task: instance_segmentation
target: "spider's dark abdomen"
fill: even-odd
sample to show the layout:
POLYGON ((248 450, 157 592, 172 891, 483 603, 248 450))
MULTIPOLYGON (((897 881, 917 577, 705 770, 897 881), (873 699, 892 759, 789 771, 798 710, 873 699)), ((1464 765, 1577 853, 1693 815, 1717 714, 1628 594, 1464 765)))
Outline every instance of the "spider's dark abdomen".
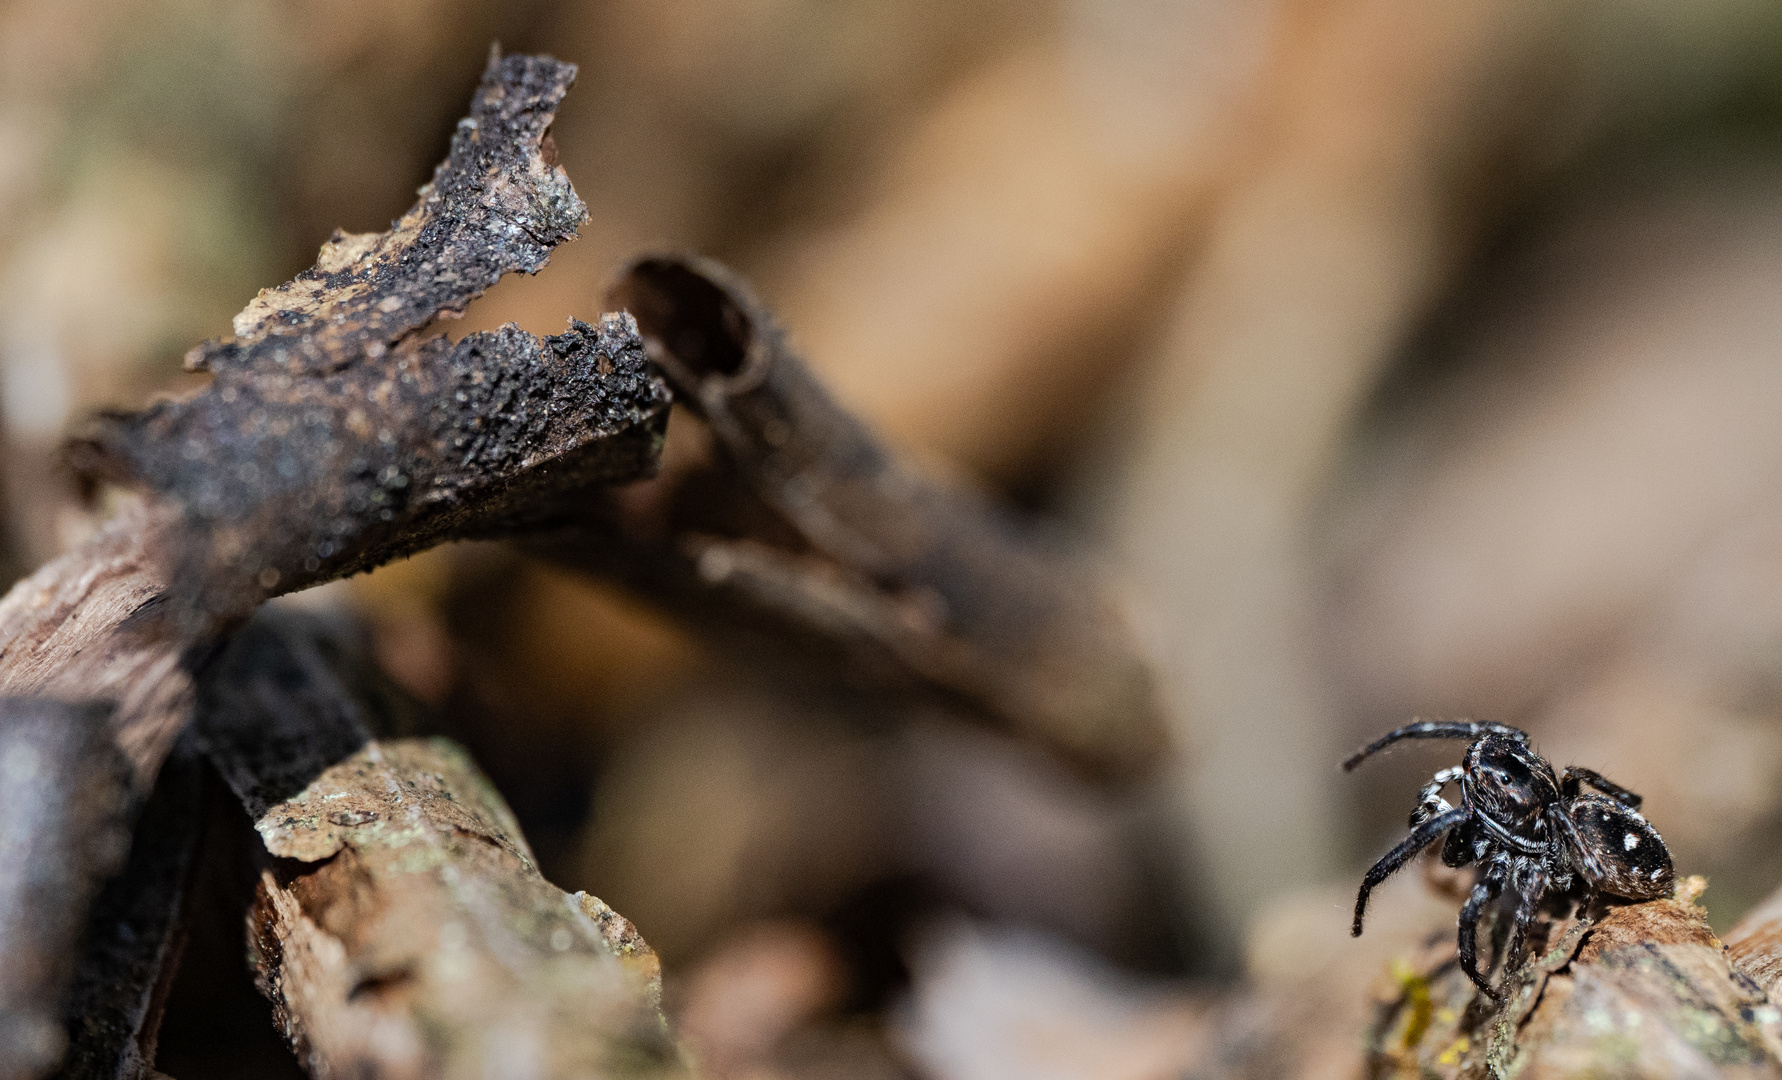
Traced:
POLYGON ((1640 814, 1609 798, 1594 794, 1583 794, 1572 800, 1567 810, 1585 852, 1574 857, 1587 880, 1601 891, 1625 898, 1644 900, 1660 898, 1671 893, 1675 874, 1670 854, 1658 832, 1640 814))

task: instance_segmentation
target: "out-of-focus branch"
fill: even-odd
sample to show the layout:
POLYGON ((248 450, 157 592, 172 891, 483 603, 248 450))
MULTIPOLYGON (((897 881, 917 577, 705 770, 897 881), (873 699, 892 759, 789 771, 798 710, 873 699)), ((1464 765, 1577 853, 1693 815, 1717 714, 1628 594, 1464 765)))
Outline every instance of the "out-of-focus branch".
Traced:
POLYGON ((1738 970, 1761 986, 1774 1002, 1782 1003, 1782 888, 1745 916, 1723 939, 1728 953, 1738 970))
POLYGON ((129 771, 107 736, 108 709, 99 705, 69 705, 41 699, 0 699, 0 881, 0 1078, 37 1076, 60 1060, 64 1040, 58 1004, 74 973, 74 947, 82 931, 84 910, 107 876, 117 870, 127 850, 126 813, 129 771))
POLYGON ((184 936, 179 919, 204 824, 205 788, 199 759, 181 744, 170 757, 139 816, 125 866, 101 891, 88 912, 80 966, 61 1010, 70 1041, 56 1080, 139 1080, 153 1064, 161 1016, 182 951, 184 936))
POLYGON ((710 429, 708 453, 672 458, 660 479, 612 495, 603 517, 589 515, 581 532, 552 540, 544 550, 555 559, 645 586, 650 596, 676 599, 709 621, 715 608, 730 607, 846 652, 867 652, 923 684, 963 696, 1018 732, 1100 773, 1132 773, 1158 757, 1163 734, 1148 674, 1117 602, 1086 565, 1054 550, 977 496, 932 480, 896 457, 828 395, 788 345, 766 309, 737 278, 710 261, 645 258, 625 272, 610 299, 637 319, 650 352, 684 402, 710 429))
POLYGON ((244 629, 205 678, 200 707, 200 740, 247 808, 273 860, 263 872, 250 924, 252 962, 282 1026, 316 1076, 477 1077, 495 1060, 527 1062, 530 1076, 683 1076, 686 1068, 659 1011, 659 971, 654 955, 625 920, 593 896, 564 894, 541 876, 506 804, 459 748, 442 740, 372 740, 364 722, 390 698, 363 661, 305 620, 261 618, 244 629))

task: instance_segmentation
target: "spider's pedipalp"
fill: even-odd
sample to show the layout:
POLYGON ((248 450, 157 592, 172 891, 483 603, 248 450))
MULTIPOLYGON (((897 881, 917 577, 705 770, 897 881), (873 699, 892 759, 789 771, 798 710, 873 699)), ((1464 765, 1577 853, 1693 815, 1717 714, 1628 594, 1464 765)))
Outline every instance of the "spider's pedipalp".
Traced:
POLYGON ((1456 766, 1438 771, 1420 791, 1418 805, 1410 817, 1409 825, 1414 827, 1451 809, 1450 805, 1441 796, 1441 790, 1449 784, 1460 780, 1465 771, 1462 767, 1456 766))

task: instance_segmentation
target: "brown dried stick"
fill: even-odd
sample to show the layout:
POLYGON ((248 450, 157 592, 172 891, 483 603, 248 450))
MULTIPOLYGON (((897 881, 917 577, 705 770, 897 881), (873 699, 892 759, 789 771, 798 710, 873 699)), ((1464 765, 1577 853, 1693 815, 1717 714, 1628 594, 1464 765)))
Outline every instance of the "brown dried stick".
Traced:
MULTIPOLYGON (((191 364, 215 374, 204 391, 132 415, 104 417, 74 451, 83 472, 142 490, 90 542, 39 570, 0 601, 0 694, 112 702, 108 736, 130 765, 134 791, 146 792, 192 710, 193 680, 229 629, 266 597, 354 572, 450 538, 499 532, 508 519, 591 485, 626 481, 652 473, 667 414, 667 389, 650 373, 633 323, 618 315, 541 340, 510 326, 455 342, 423 331, 438 315, 455 313, 506 272, 540 270, 553 246, 569 238, 586 213, 555 161, 547 130, 575 69, 547 58, 494 56, 448 156, 414 208, 387 233, 331 238, 312 269, 258 298, 235 320, 235 337, 194 349, 191 364)), ((171 916, 157 909, 151 935, 128 949, 132 971, 159 971, 170 946, 171 916)), ((139 1042, 148 1011, 137 988, 111 1013, 96 999, 92 1012, 139 1042)), ((106 995, 131 980, 107 984, 108 946, 97 940, 88 950, 77 994, 106 995)), ((44 938, 52 965, 64 960, 68 943, 44 938)), ((94 1053, 108 1060, 129 1058, 113 1040, 94 1053)), ((69 894, 67 911, 77 926, 85 899, 69 894)), ((85 872, 71 862, 59 868, 72 880, 85 872)))
POLYGON ((919 682, 959 694, 1021 733, 1101 773, 1133 773, 1159 757, 1163 735, 1148 673, 1117 603, 1086 566, 1051 549, 981 498, 930 479, 899 459, 829 396, 787 344, 768 312, 738 279, 711 261, 648 257, 629 267, 609 299, 637 318, 652 357, 666 372, 680 399, 709 425, 712 447, 702 459, 677 461, 659 480, 614 495, 604 520, 585 518, 597 538, 557 538, 545 551, 556 559, 641 584, 653 598, 677 597, 708 622, 716 598, 810 638, 888 659, 919 682))
POLYGON ((393 697, 350 649, 308 620, 262 616, 241 631, 205 678, 199 712, 200 740, 250 812, 273 860, 264 871, 250 921, 252 961, 280 1021, 315 1076, 476 1077, 496 1061, 538 1077, 684 1075, 684 1064, 659 1011, 659 972, 654 955, 624 920, 592 896, 566 894, 542 878, 507 806, 460 749, 442 740, 371 741, 365 720, 393 697))
POLYGON ((667 390, 649 374, 632 323, 617 315, 541 340, 512 327, 458 341, 419 333, 434 317, 459 310, 503 273, 540 269, 551 247, 570 236, 586 214, 555 160, 546 129, 575 69, 547 58, 494 57, 447 157, 413 209, 386 234, 333 237, 309 272, 258 297, 236 320, 235 337, 194 349, 193 364, 216 374, 202 393, 101 422, 75 453, 85 471, 145 489, 148 501, 122 514, 85 547, 49 564, 0 602, 0 693, 116 699, 116 737, 145 787, 190 710, 190 674, 225 627, 266 597, 362 570, 449 538, 493 532, 512 514, 591 484, 623 482, 652 472, 666 416, 667 390))
POLYGON ((1782 889, 1779 889, 1745 916, 1726 936, 1724 941, 1730 957, 1739 970, 1762 987, 1774 1002, 1782 1006, 1782 889))

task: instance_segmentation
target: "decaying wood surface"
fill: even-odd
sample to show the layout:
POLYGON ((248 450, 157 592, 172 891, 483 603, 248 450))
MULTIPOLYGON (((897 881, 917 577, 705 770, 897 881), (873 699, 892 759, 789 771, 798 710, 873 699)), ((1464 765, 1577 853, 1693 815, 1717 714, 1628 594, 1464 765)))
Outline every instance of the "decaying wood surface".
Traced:
POLYGON ((350 648, 307 619, 263 616, 242 630, 206 676, 200 696, 199 741, 252 815, 269 857, 250 918, 252 963, 281 1024, 314 1076, 481 1077, 495 1060, 540 1076, 678 1076, 687 1070, 659 1012, 660 974, 655 956, 626 921, 593 896, 564 893, 542 878, 507 806, 461 749, 441 739, 373 739, 368 721, 396 697, 350 648))
MULTIPOLYGON (((134 414, 102 417, 74 447, 73 461, 86 476, 132 488, 121 510, 82 547, 48 564, 0 600, 0 694, 108 705, 96 767, 121 754, 137 799, 146 794, 195 706, 195 681, 237 624, 266 598, 360 570, 452 538, 500 534, 522 510, 533 514, 590 486, 629 481, 653 472, 667 419, 668 389, 650 370, 633 321, 617 314, 542 340, 511 326, 454 342, 428 329, 510 271, 536 272, 586 216, 556 158, 547 129, 576 69, 548 58, 494 56, 448 154, 414 208, 386 234, 334 235, 310 271, 257 297, 235 321, 233 337, 194 349, 190 364, 214 375, 202 391, 134 414)), ((177 953, 176 913, 192 836, 173 826, 168 836, 138 834, 138 857, 98 902, 109 923, 91 926, 70 1009, 69 1075, 135 1075, 151 1061, 156 998, 177 953)), ((103 815, 67 814, 29 826, 31 843, 54 842, 60 859, 0 865, 0 893, 29 892, 50 868, 66 888, 55 925, 79 929, 102 860, 87 859, 119 825, 103 815)), ((0 936, 0 969, 65 972, 77 933, 58 931, 33 937, 0 936)), ((310 731, 278 751, 306 762, 338 747, 310 731)), ((497 814, 486 833, 530 870, 509 820, 497 814)), ((630 1008, 661 1023, 646 995, 610 981, 609 1004, 630 993, 630 1008)), ((591 914, 562 914, 585 936, 599 929, 591 914)), ((473 784, 465 765, 452 783, 473 784)))
POLYGON ((1431 970, 1406 972, 1400 980, 1404 994, 1384 1010, 1371 1042, 1373 1075, 1570 1077, 1583 1075, 1769 1077, 1782 1075, 1782 1015, 1760 986, 1738 971, 1694 900, 1706 883, 1697 877, 1680 883, 1676 898, 1603 909, 1553 926, 1543 951, 1514 978, 1514 991, 1502 1008, 1491 1008, 1449 958, 1431 970))
POLYGON ((1740 971, 1763 988, 1774 1003, 1782 1004, 1782 888, 1745 916, 1724 938, 1730 957, 1740 971))
POLYGON ((586 213, 555 161, 546 131, 575 69, 547 58, 493 58, 471 109, 419 203, 386 234, 333 237, 314 267, 283 287, 264 291, 236 320, 234 337, 195 349, 193 363, 214 373, 213 383, 192 397, 105 419, 76 447, 76 463, 91 475, 143 489, 146 503, 121 515, 84 547, 45 566, 0 602, 0 693, 117 700, 116 735, 144 788, 190 713, 190 673, 226 626, 268 597, 360 570, 454 537, 496 532, 505 516, 589 484, 627 481, 652 472, 667 416, 667 391, 649 372, 632 324, 619 315, 542 340, 511 327, 457 342, 422 332, 438 315, 455 313, 506 271, 538 271, 552 246, 570 237, 586 213))
POLYGON ((613 493, 582 518, 591 534, 551 540, 540 548, 556 559, 629 582, 651 600, 679 605, 708 630, 727 606, 759 622, 763 616, 818 647, 829 664, 866 654, 919 682, 967 698, 975 708, 1096 773, 1131 776, 1160 760, 1164 732, 1147 669, 1118 602, 1087 565, 1055 550, 973 493, 935 481, 893 453, 828 394, 789 345, 768 311, 739 279, 709 260, 651 257, 632 264, 608 298, 636 317, 649 350, 684 405, 706 425, 705 451, 671 456, 658 479, 613 493))

